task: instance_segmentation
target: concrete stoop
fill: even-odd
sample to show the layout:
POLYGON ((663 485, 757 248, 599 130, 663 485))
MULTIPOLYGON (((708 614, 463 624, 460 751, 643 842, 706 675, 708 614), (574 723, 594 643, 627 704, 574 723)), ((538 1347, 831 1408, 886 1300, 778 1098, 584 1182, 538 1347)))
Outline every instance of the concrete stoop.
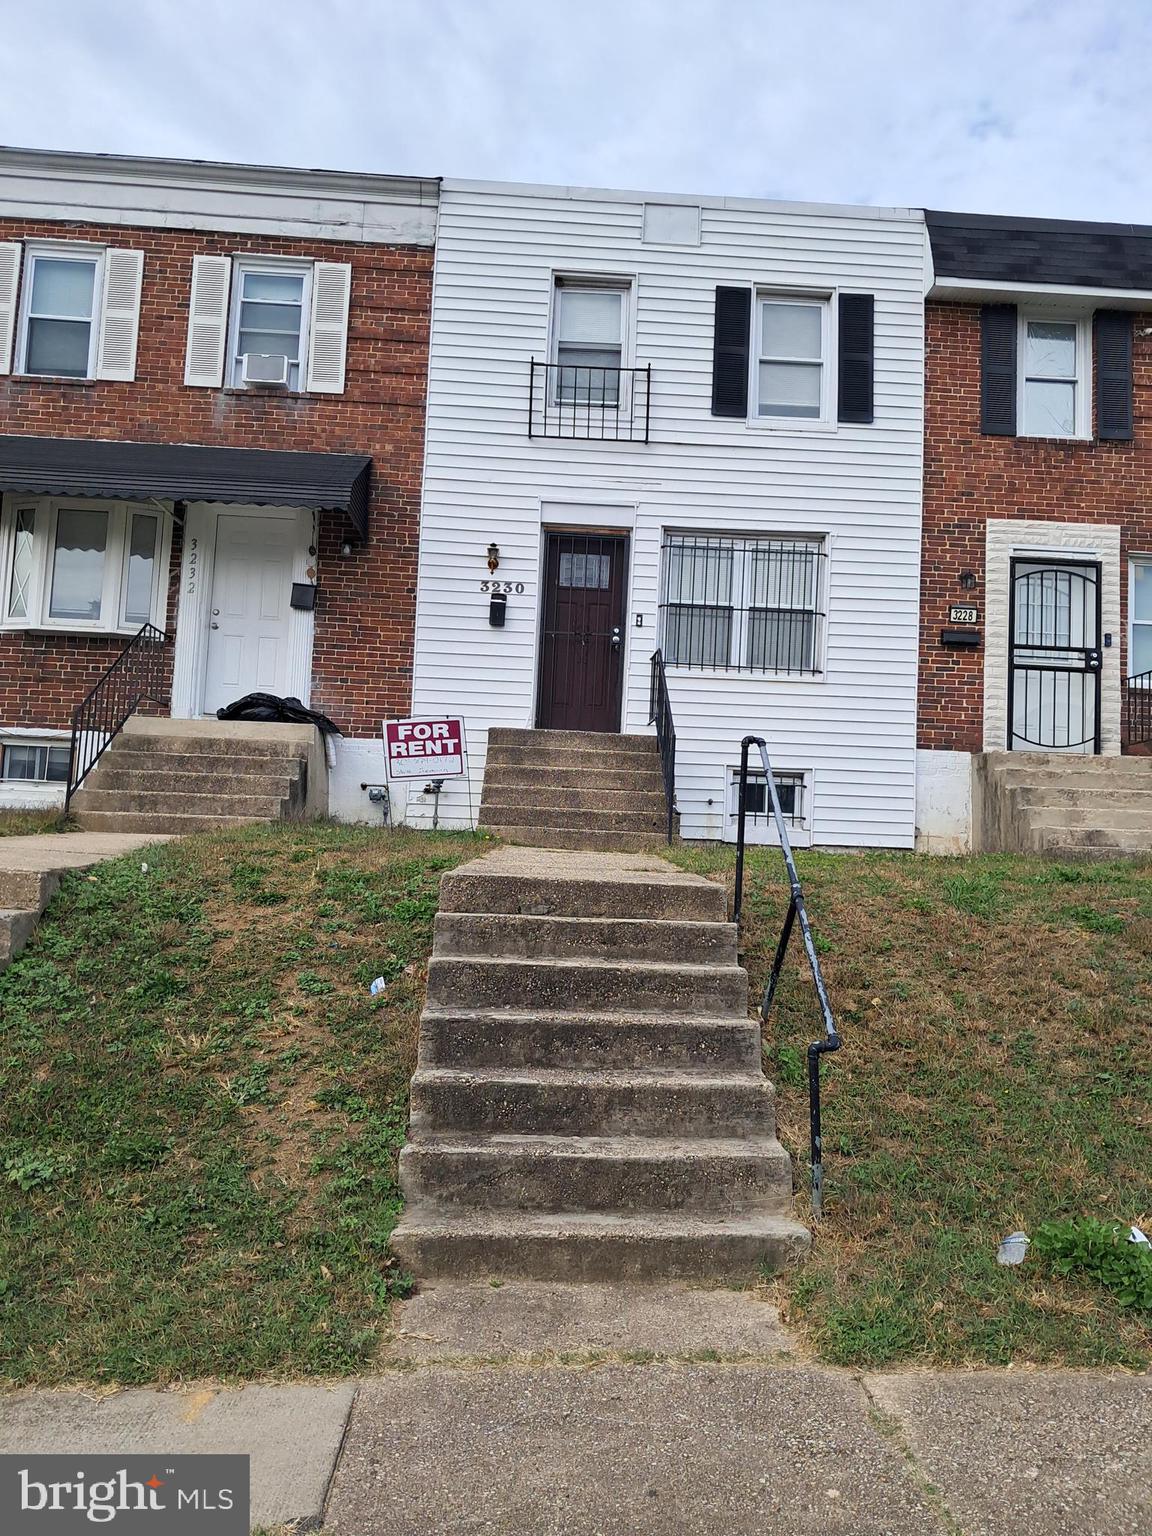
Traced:
POLYGON ((759 1024, 748 1017, 748 989, 722 887, 648 856, 508 847, 444 875, 412 1099, 410 1134, 399 1163, 407 1209, 392 1238, 399 1259, 421 1279, 507 1277, 543 1280, 687 1279, 750 1280, 806 1252, 810 1234, 792 1218, 791 1160, 776 1138, 773 1088, 762 1074, 759 1024))
POLYGON ((975 823, 978 846, 982 851, 1018 852, 1067 859, 1152 858, 1152 758, 1141 756, 1096 756, 1050 753, 1001 752, 984 754, 975 760, 975 823))
POLYGON ((261 722, 202 720, 190 721, 132 717, 104 754, 72 800, 73 817, 79 827, 94 831, 153 832, 176 834, 299 817, 326 809, 326 772, 323 749, 314 726, 261 722))
POLYGON ((658 749, 655 736, 572 731, 493 728, 489 732, 479 825, 510 843, 540 847, 633 852, 651 846, 666 831, 667 811, 658 749))

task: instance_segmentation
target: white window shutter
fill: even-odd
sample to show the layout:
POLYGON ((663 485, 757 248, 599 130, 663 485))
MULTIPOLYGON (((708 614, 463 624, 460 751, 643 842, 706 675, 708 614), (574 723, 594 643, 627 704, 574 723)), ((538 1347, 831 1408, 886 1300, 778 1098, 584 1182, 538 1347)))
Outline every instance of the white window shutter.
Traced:
POLYGON ((317 262, 313 268, 311 329, 309 346, 307 388, 309 392, 343 393, 345 381, 345 365, 351 280, 351 264, 317 262))
POLYGON ((217 388, 222 386, 228 325, 228 306, 232 263, 229 257, 200 255, 193 258, 186 357, 185 384, 193 386, 217 388))
POLYGON ((21 242, 0 242, 0 374, 8 374, 11 369, 13 341, 16 325, 18 283, 22 251, 21 242))
POLYGON ((110 248, 105 255, 96 377, 100 379, 132 381, 135 373, 144 254, 140 251, 110 248))

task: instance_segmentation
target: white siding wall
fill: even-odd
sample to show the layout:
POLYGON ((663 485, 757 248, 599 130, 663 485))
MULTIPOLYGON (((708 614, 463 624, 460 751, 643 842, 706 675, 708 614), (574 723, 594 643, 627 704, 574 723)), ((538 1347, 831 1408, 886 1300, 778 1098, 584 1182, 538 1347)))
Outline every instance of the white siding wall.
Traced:
MULTIPOLYGON (((413 710, 464 715, 478 790, 488 726, 533 724, 543 522, 633 527, 623 730, 647 731, 649 657, 657 645, 661 530, 820 534, 828 537, 826 675, 820 680, 670 671, 678 750, 678 796, 685 837, 728 837, 724 772, 749 729, 766 736, 776 766, 813 773, 813 842, 829 845, 912 846, 914 832, 916 672, 920 525, 925 237, 919 215, 704 200, 699 247, 642 244, 643 199, 634 195, 444 183, 436 255, 413 710), (867 426, 752 426, 710 415, 714 289, 726 283, 876 295, 875 424, 867 426), (650 445, 528 439, 528 360, 546 358, 554 273, 629 275, 635 283, 633 362, 653 365, 650 445), (486 549, 492 540, 500 546, 499 577, 525 586, 509 596, 505 629, 488 626, 486 549)), ((441 817, 462 824, 469 816, 463 784, 448 785, 441 802, 441 817)), ((431 808, 414 794, 408 819, 426 820, 431 808)))

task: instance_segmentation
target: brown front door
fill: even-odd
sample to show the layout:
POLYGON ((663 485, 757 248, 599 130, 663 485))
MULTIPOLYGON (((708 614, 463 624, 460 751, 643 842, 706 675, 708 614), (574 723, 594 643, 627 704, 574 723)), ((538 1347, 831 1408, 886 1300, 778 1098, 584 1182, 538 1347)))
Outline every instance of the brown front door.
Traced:
POLYGON ((626 595, 628 535, 548 533, 545 563, 544 604, 537 725, 542 728, 614 732, 620 730, 624 612, 626 595))

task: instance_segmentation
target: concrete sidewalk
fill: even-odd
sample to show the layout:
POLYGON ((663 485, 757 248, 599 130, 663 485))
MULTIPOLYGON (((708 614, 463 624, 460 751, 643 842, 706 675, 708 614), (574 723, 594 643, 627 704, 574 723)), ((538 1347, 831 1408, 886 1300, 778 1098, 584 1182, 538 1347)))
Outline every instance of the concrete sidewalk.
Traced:
POLYGON ((0 1451, 243 1451, 252 1455, 253 1524, 318 1529, 340 1536, 841 1536, 1135 1536, 1152 1526, 1152 1377, 1081 1371, 915 1371, 869 1375, 812 1366, 800 1358, 770 1305, 754 1293, 666 1288, 508 1285, 427 1290, 403 1308, 383 1375, 357 1383, 134 1391, 103 1397, 73 1392, 17 1393, 0 1400, 0 1451))

